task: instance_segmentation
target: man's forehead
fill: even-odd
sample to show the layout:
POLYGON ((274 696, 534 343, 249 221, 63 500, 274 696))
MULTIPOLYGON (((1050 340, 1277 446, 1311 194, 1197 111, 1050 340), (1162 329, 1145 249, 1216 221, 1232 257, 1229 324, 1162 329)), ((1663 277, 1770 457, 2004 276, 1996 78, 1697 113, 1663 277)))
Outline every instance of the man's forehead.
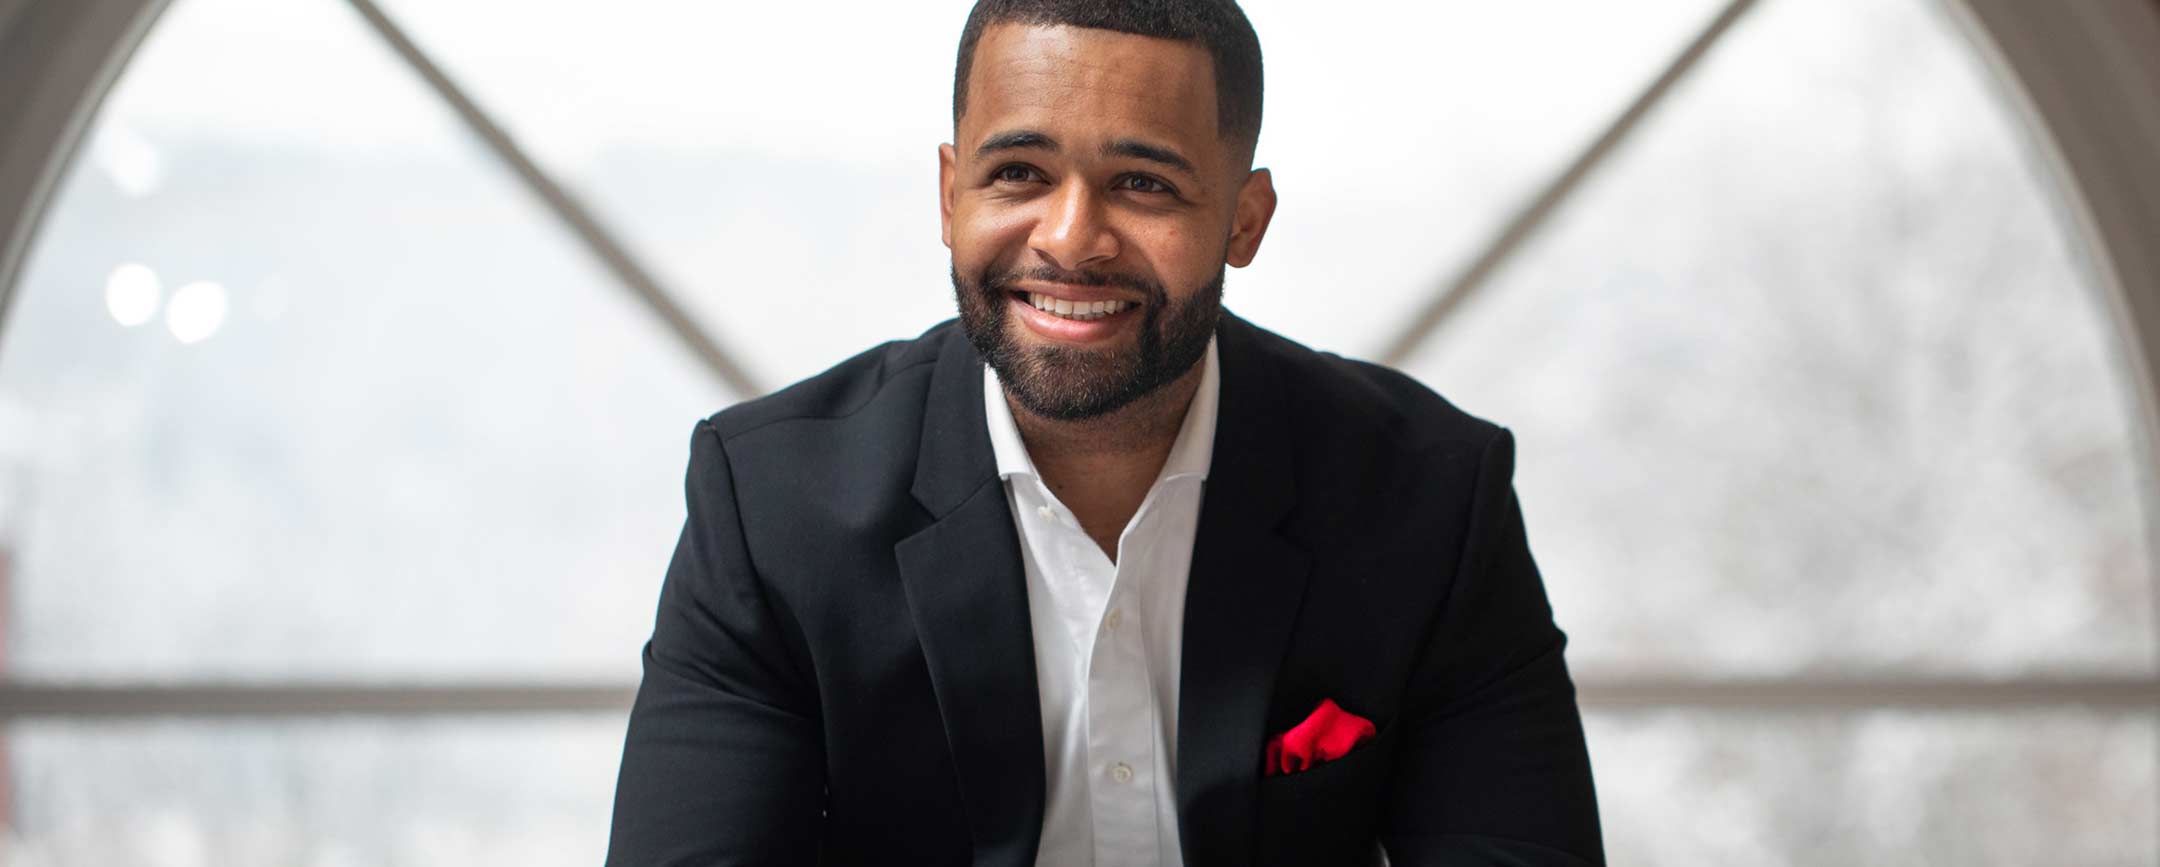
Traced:
POLYGON ((1088 28, 1003 24, 986 28, 975 52, 960 135, 981 138, 1012 126, 1064 128, 1067 134, 1109 137, 1136 135, 1173 138, 1195 145, 1216 138, 1218 115, 1211 58, 1200 44, 1088 28))

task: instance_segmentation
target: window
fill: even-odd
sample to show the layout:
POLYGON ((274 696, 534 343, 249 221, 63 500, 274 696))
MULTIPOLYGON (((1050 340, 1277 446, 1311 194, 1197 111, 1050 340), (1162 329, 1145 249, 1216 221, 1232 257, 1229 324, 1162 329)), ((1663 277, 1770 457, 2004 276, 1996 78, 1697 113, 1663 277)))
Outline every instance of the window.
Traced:
MULTIPOLYGON (((679 1, 174 0, 118 81, 58 192, 0 329, 0 687, 40 709, 5 715, 0 860, 24 864, 590 864, 600 859, 627 696, 681 514, 680 477, 693 420, 951 315, 934 218, 933 144, 949 137, 951 52, 967 3, 736 7, 679 1), (417 70, 432 65, 471 100, 468 111, 417 70)), ((1289 0, 1251 0, 1271 79, 1259 163, 1274 167, 1283 207, 1258 264, 1228 276, 1230 309, 1316 347, 1392 362, 1519 436, 1519 491, 1582 692, 1614 863, 1852 864, 1890 850, 1958 864, 2148 863, 2160 857, 2160 734, 2148 696, 2156 679, 2150 465, 2137 445, 2134 387, 2069 224, 1976 52, 1929 0, 1390 5, 1355 17, 1289 0)))

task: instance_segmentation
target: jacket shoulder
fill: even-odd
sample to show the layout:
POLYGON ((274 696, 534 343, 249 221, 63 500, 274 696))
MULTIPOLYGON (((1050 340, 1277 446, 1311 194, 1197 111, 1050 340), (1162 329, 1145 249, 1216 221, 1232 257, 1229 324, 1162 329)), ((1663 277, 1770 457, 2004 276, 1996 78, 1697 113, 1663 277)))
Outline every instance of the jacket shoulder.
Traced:
POLYGON ((775 426, 786 427, 792 422, 836 421, 852 416, 875 403, 888 389, 914 384, 919 389, 957 323, 947 320, 913 339, 891 341, 868 349, 820 373, 761 397, 738 403, 708 417, 707 422, 723 442, 729 442, 775 426))
POLYGON ((751 561, 760 575, 784 587, 811 580, 815 563, 865 562, 911 531, 918 509, 911 494, 932 375, 942 354, 966 349, 953 323, 945 323, 915 339, 882 344, 773 394, 725 409, 703 423, 718 437, 731 473, 733 497, 751 561))
POLYGON ((1440 451, 1482 450, 1505 430, 1499 424, 1468 412, 1415 378, 1389 367, 1311 348, 1254 326, 1261 355, 1271 360, 1282 387, 1283 398, 1304 429, 1300 431, 1307 439, 1342 448, 1373 449, 1400 455, 1440 451))

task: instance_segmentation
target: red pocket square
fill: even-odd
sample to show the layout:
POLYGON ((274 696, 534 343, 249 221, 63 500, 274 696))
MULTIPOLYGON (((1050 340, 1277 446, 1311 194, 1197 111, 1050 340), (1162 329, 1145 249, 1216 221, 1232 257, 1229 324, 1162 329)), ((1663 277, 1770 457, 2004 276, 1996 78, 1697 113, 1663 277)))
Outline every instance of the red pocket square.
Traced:
POLYGON ((1266 745, 1266 765, 1263 776, 1294 773, 1343 757, 1361 742, 1376 736, 1376 728, 1370 721, 1344 710, 1331 699, 1323 699, 1307 719, 1288 730, 1269 739, 1266 745))

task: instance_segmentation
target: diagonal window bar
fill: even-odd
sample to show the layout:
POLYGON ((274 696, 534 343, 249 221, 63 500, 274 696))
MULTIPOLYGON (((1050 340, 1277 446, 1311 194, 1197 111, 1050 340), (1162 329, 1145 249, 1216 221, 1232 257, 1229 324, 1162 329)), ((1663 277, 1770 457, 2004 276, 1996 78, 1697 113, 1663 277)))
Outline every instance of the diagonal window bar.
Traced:
POLYGON ((1385 347, 1377 359, 1385 365, 1400 366, 1509 259, 1558 207, 1577 189, 1585 178, 1622 142, 1749 9, 1756 5, 1756 0, 1731 0, 1634 100, 1570 164, 1515 213, 1485 245, 1484 251, 1453 277, 1385 347))
MULTIPOLYGON (((406 717, 627 712, 637 689, 630 683, 515 681, 428 683, 119 683, 97 684, 17 681, 0 685, 0 723, 29 719, 159 718, 406 717)), ((1833 677, 1810 676, 1745 678, 1646 676, 1588 678, 1579 685, 1579 703, 1589 711, 1678 710, 1798 711, 1917 710, 2004 710, 2070 707, 2115 711, 2160 710, 2160 678, 2149 676, 2061 675, 1999 679, 1943 675, 1833 677)))
POLYGON ((454 111, 491 152, 501 159, 629 290, 670 328, 677 338, 740 400, 758 396, 765 392, 740 363, 709 334, 701 328, 643 264, 587 208, 535 162, 520 145, 398 27, 373 0, 347 0, 368 24, 454 111))

